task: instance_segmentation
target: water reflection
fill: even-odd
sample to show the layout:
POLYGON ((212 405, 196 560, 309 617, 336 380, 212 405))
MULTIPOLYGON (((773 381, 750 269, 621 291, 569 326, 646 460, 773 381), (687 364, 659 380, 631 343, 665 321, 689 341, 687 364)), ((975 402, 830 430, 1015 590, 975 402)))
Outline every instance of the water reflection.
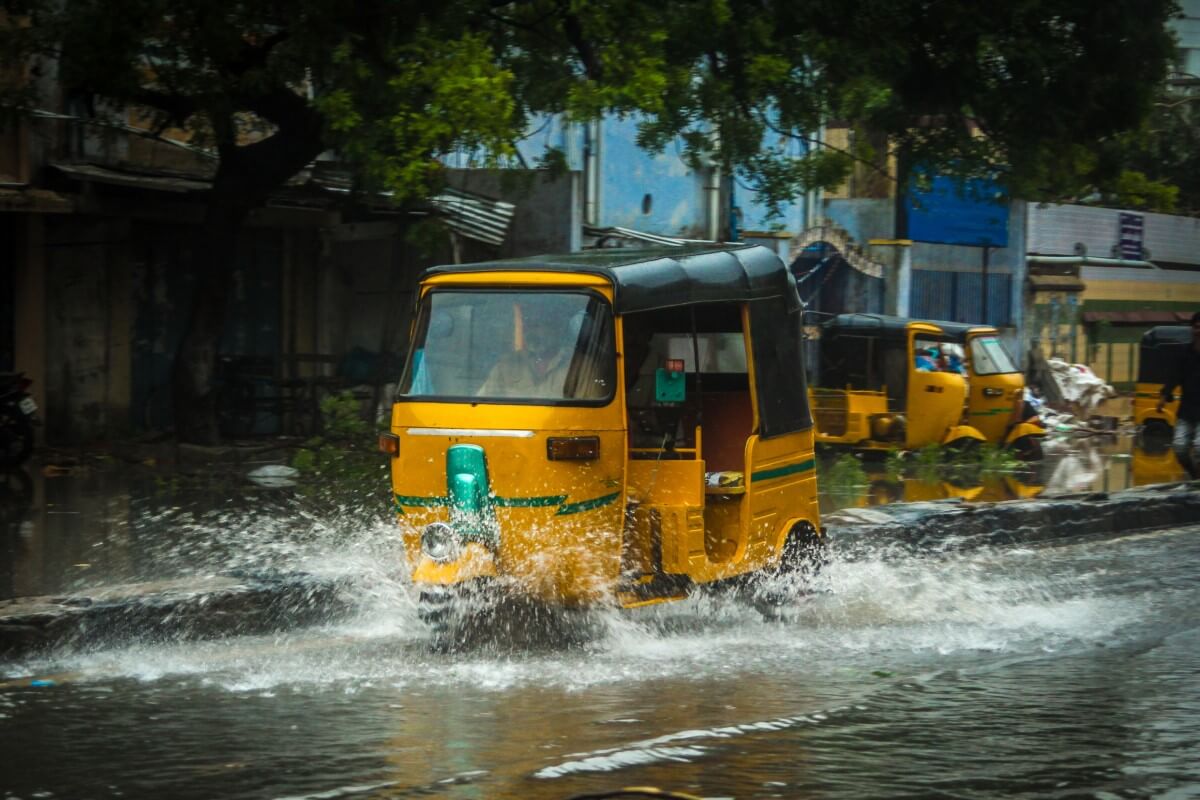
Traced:
MULTIPOLYGON (((997 502, 1026 499, 1047 495, 1117 491, 1150 484, 1175 482, 1188 479, 1166 441, 1145 440, 1130 436, 1094 436, 1089 438, 1063 439, 1047 445, 1047 456, 1042 462, 1011 471, 997 471, 956 467, 910 466, 900 472, 882 462, 862 461, 862 479, 826 481, 821 487, 821 510, 827 514, 843 508, 863 508, 901 502, 921 502, 955 500, 966 502, 997 502)), ((826 455, 826 466, 839 456, 826 455)))
MULTIPOLYGON (((393 524, 383 503, 367 498, 362 509, 316 508, 299 501, 295 489, 260 487, 240 478, 255 464, 203 479, 132 465, 93 464, 64 469, 30 468, 0 475, 0 599, 84 591, 115 584, 224 573, 233 570, 296 569, 378 573, 402 563, 393 524)), ((906 470, 903 474, 887 473, 884 463, 864 463, 862 479, 840 484, 822 479, 821 511, 919 501, 1001 502, 1054 494, 1119 490, 1140 485, 1183 480, 1185 476, 1165 441, 1140 441, 1132 437, 1098 436, 1047 443, 1047 459, 1035 468, 1013 472, 906 470)))

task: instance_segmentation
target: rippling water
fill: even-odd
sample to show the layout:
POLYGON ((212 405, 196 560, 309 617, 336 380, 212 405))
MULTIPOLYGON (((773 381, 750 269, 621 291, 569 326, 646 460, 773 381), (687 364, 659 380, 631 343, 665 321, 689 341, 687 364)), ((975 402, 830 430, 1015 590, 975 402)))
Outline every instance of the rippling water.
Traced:
POLYGON ((266 516, 182 525, 163 556, 202 572, 224 562, 222 537, 254 544, 241 550, 244 561, 356 575, 358 613, 350 621, 275 637, 125 647, 0 665, 0 796, 7 798, 335 798, 348 797, 555 798, 650 784, 707 797, 1200 797, 1200 582, 1200 527, 1051 547, 978 551, 925 558, 833 560, 815 594, 782 622, 769 623, 733 598, 698 598, 674 605, 594 615, 583 644, 489 649, 455 655, 431 654, 402 581, 393 571, 398 544, 389 525, 349 527, 324 520, 266 516))

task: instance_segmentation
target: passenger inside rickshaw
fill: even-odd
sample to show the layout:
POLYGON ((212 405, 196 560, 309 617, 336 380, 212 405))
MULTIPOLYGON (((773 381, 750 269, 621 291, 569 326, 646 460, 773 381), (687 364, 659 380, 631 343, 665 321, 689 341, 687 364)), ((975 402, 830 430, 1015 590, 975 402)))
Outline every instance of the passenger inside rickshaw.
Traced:
POLYGON ((433 293, 418 320, 417 341, 406 395, 497 402, 512 400, 601 400, 611 396, 615 386, 612 318, 607 305, 594 296, 583 292, 494 292, 442 291, 433 293))

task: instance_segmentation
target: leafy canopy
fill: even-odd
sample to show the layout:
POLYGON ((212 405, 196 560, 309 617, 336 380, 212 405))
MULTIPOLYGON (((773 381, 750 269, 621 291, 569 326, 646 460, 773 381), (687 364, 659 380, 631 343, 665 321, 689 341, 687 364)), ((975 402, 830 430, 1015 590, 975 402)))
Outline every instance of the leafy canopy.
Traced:
MULTIPOLYGON (((856 141, 887 142, 902 163, 971 175, 997 175, 1023 196, 1055 198, 1128 179, 1122 138, 1144 124, 1174 48, 1165 24, 1175 8, 1171 0, 610 0, 309 0, 242 2, 211 0, 3 0, 9 16, 0 44, 11 62, 36 52, 53 58, 67 87, 154 108, 162 125, 184 126, 215 144, 222 158, 235 158, 239 148, 294 129, 309 131, 300 150, 335 148, 368 186, 392 190, 399 199, 418 198, 438 185, 441 155, 466 150, 497 162, 513 157, 514 145, 534 115, 558 113, 578 122, 608 114, 637 115, 642 146, 659 150, 679 136, 693 161, 730 168, 778 202, 812 186, 837 184, 859 158, 881 163, 885 154, 869 150, 797 149, 786 143, 811 144, 823 124, 841 124, 866 133, 856 141)), ((32 102, 9 91, 7 103, 32 102)))

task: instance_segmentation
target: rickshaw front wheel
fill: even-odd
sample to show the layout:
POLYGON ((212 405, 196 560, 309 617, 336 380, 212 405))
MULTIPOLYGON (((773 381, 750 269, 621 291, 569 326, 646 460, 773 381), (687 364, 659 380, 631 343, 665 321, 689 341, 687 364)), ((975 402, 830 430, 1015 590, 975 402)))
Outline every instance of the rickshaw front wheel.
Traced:
POLYGON ((488 584, 482 580, 448 586, 426 586, 421 588, 417 601, 417 616, 429 631, 431 649, 435 652, 448 652, 458 649, 477 635, 480 630, 488 626, 495 599, 488 596, 488 584))

